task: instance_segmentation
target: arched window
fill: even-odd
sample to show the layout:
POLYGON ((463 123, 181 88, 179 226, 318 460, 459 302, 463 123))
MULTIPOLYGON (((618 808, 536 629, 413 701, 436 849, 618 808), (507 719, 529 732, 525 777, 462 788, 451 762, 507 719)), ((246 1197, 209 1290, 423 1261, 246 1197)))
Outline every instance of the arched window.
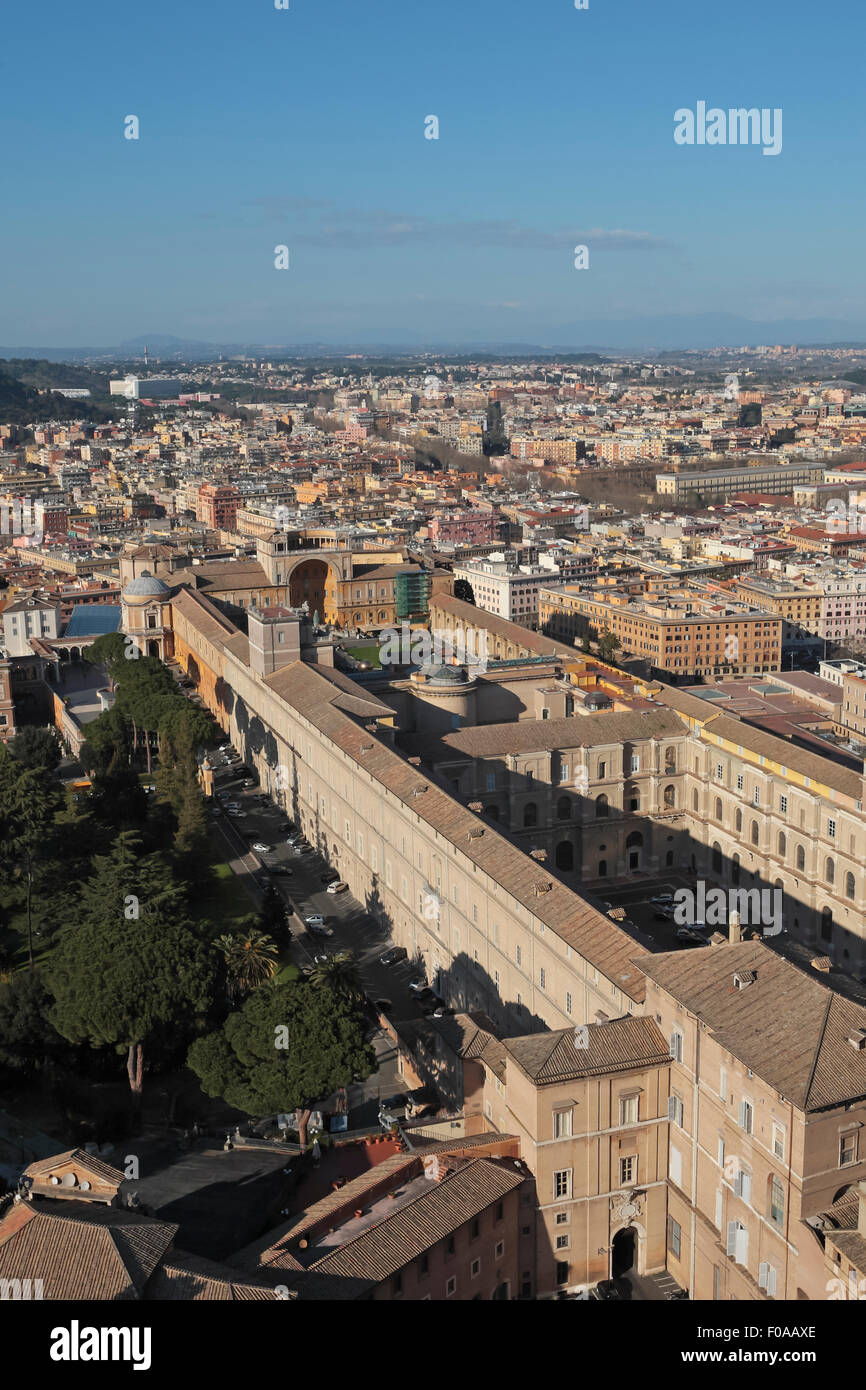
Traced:
POLYGON ((821 939, 827 942, 832 942, 833 936, 833 925, 832 910, 826 906, 822 909, 820 929, 821 939))
POLYGON ((713 842, 711 853, 711 863, 713 872, 719 874, 722 872, 722 853, 720 844, 717 842, 713 842))
POLYGON ((778 836, 778 856, 784 858, 786 854, 786 837, 784 833, 780 832, 778 836))
POLYGON ((835 866, 834 861, 831 857, 827 857, 825 864, 825 878, 827 883, 831 884, 834 882, 835 874, 835 866))
POLYGON ((631 849, 643 847, 643 836, 639 831, 634 831, 627 837, 626 844, 626 848, 631 849))
POLYGON ((573 870, 574 864, 574 850, 572 844, 568 841, 562 841, 557 845, 555 853, 555 864, 557 869, 567 871, 573 870))
POLYGON ((796 866, 798 870, 803 871, 805 870, 805 851, 803 845, 798 845, 796 851, 796 866))
POLYGON ((598 867, 598 877, 602 878, 607 876, 607 867, 606 860, 600 860, 598 867))
POLYGON ((751 843, 756 846, 759 844, 759 827, 757 821, 753 821, 751 824, 751 843))
POLYGON ((717 821, 721 823, 723 820, 723 810, 721 798, 715 798, 715 807, 714 814, 717 821))
POLYGON ((741 810, 738 809, 736 813, 735 820, 735 828, 737 832, 741 832, 742 830, 743 819, 741 810))
POLYGON ((607 794, 602 793, 596 798, 595 805, 595 812, 596 818, 604 818, 608 816, 609 812, 609 806, 607 794))
POLYGON ((600 780, 606 778, 606 763, 603 759, 598 764, 598 771, 597 775, 600 780))
POLYGON ((353 620, 355 624, 359 624, 362 620, 362 616, 360 612, 353 614, 353 620))
POLYGON ((774 1173, 768 1180, 768 1215, 770 1220, 780 1228, 784 1225, 784 1189, 781 1181, 774 1173))
POLYGON ((571 816, 571 802, 569 797, 563 796, 558 799, 557 806, 557 818, 561 820, 568 820, 571 816))
POLYGON ((674 808, 676 803, 675 787, 671 784, 665 787, 663 795, 663 803, 666 808, 674 808))
POLYGON ((670 774, 676 770, 676 751, 674 747, 667 747, 664 754, 665 773, 670 774))
POLYGON ((523 815, 523 825, 525 828, 537 826, 537 807, 536 803, 527 803, 524 808, 523 815))
POLYGON ((852 872, 846 874, 845 889, 846 897, 850 900, 854 900, 856 891, 855 886, 855 878, 852 872))
POLYGON ((638 789, 634 788, 629 788, 628 797, 629 810, 633 812, 640 812, 640 793, 638 789))

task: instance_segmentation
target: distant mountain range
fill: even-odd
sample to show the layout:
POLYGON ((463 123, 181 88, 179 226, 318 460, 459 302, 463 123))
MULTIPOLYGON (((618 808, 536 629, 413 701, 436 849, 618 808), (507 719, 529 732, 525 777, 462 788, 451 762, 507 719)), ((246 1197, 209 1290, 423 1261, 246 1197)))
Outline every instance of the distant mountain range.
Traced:
POLYGON ((284 343, 205 342, 161 333, 143 334, 112 346, 86 347, 0 346, 0 357, 35 358, 52 361, 80 361, 86 359, 139 360, 147 347, 149 359, 162 361, 208 361, 237 355, 323 357, 360 353, 367 355, 471 354, 480 352, 515 356, 552 355, 587 352, 672 351, 783 344, 809 348, 839 348, 866 347, 866 324, 826 318, 766 320, 753 320, 733 314, 707 313, 700 314, 648 316, 619 319, 591 319, 558 327, 546 341, 507 341, 487 339, 461 342, 420 339, 396 341, 351 340, 284 343))

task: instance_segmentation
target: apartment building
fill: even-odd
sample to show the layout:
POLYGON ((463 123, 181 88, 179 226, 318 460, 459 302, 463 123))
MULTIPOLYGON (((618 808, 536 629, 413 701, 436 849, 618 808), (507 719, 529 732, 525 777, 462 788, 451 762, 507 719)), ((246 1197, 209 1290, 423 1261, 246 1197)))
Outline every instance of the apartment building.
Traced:
POLYGON ((539 595, 543 587, 552 585, 554 579, 549 568, 531 565, 521 565, 501 552, 478 560, 454 565, 453 570, 455 581, 462 580, 470 584, 477 606, 505 620, 528 626, 536 625, 539 618, 539 595))
POLYGON ((689 504, 700 498, 707 502, 724 500, 738 493, 759 493, 769 495, 790 495, 795 487, 824 481, 824 465, 805 463, 755 465, 751 467, 704 471, 685 471, 657 474, 656 479, 656 492, 676 504, 689 504))
POLYGON ((818 974, 799 968, 758 940, 727 945, 692 953, 667 953, 639 958, 648 978, 645 1012, 669 1039, 671 1059, 667 1242, 668 1269, 695 1300, 826 1299, 825 1265, 802 1223, 831 1204, 842 1189, 863 1180, 866 1170, 863 1128, 866 1112, 866 1009, 829 989, 818 974))
POLYGON ((653 670, 666 673, 676 681, 690 675, 757 674, 780 668, 783 621, 762 607, 701 596, 690 589, 672 587, 639 597, 625 590, 588 590, 575 585, 558 589, 542 588, 539 597, 539 626, 547 635, 571 642, 587 634, 598 636, 607 630, 616 636, 625 652, 645 659, 653 670))

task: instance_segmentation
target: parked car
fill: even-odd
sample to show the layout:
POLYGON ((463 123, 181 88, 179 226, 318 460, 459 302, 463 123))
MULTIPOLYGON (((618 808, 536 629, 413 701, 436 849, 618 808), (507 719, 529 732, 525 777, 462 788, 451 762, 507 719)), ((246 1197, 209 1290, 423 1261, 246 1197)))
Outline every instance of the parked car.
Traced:
POLYGON ((230 810, 229 815, 234 819, 242 819, 246 818, 246 813, 240 810, 230 810))
POLYGON ((316 914, 311 917, 306 917, 305 922, 309 932, 313 934, 328 937, 333 936, 333 929, 326 924, 320 916, 316 914))
POLYGON ((293 877, 293 870, 288 866, 281 864, 277 864, 272 869, 272 873, 279 876, 286 877, 293 877))
POLYGON ((426 981, 409 981, 408 989, 418 997, 424 994, 432 993, 426 981))
POLYGON ((247 778, 242 781, 242 785, 245 789, 251 787, 255 785, 252 779, 247 778))
POLYGON ((706 937, 701 932, 690 926, 679 927, 676 933, 676 940, 678 944, 685 947, 700 946, 704 946, 709 944, 706 937))
POLYGON ((348 890, 348 884, 343 881, 339 880, 334 882, 329 883, 325 891, 330 895, 334 895, 348 890))
POLYGON ((603 1301, 618 1301, 629 1299, 631 1295, 631 1291, 627 1281, 620 1277, 600 1281, 596 1288, 591 1291, 591 1298, 603 1301))
POLYGON ((407 958, 408 954, 406 948, 399 946, 394 946, 387 951, 379 958, 381 964, 385 966, 391 966, 407 958))
POLYGON ((268 854, 273 852, 273 847, 266 844, 266 843, 257 840, 252 845, 252 849, 258 853, 263 854, 268 854))
POLYGON ((666 905, 674 903, 674 894, 666 892, 650 897, 649 902, 653 905, 666 905))
POLYGON ((339 871, 332 869, 327 869, 319 876, 321 884, 327 884, 339 880, 339 871))

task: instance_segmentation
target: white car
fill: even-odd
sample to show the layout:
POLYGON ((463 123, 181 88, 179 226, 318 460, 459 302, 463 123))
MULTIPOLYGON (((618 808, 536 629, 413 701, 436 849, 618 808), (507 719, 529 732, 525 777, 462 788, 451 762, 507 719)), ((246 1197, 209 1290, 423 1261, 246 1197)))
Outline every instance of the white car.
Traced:
POLYGON ((338 880, 327 885, 326 892, 331 895, 337 894, 348 890, 348 884, 343 881, 338 880))
POLYGON ((258 853, 263 854, 268 854, 273 852, 272 847, 262 842, 258 841, 252 844, 252 849, 258 853))

